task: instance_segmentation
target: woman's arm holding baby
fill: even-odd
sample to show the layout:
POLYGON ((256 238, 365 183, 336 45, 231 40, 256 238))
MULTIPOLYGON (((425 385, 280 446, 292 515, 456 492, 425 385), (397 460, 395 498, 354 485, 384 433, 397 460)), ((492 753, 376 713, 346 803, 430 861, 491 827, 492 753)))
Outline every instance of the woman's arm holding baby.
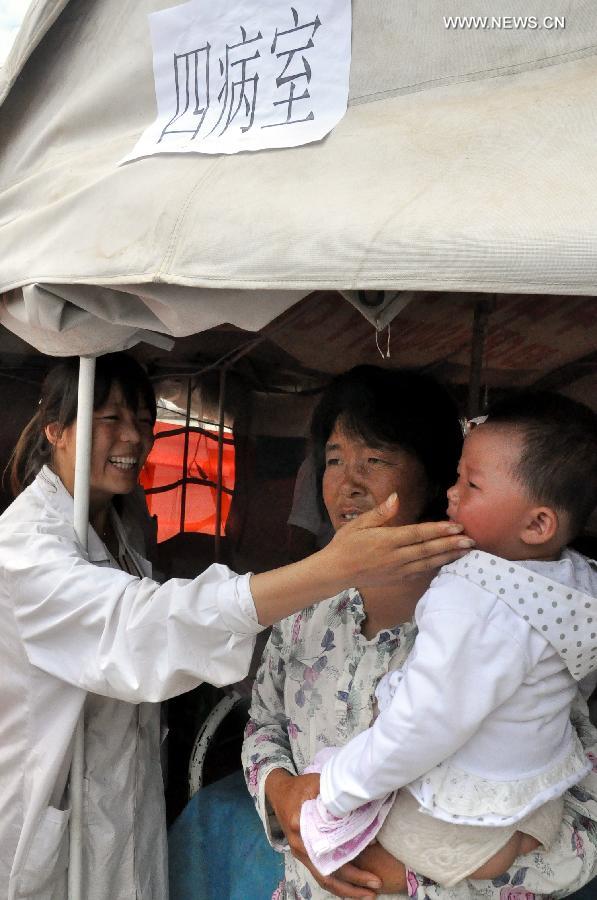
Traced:
POLYGON ((395 894, 406 893, 408 889, 406 868, 402 862, 398 860, 378 843, 373 842, 355 858, 354 863, 357 867, 375 874, 380 880, 382 884, 381 892, 385 894, 395 894))
POLYGON ((330 875, 324 876, 314 867, 310 861, 300 834, 300 810, 303 803, 307 800, 315 798, 319 792, 319 775, 311 774, 292 776, 282 770, 273 770, 267 777, 265 789, 268 800, 286 836, 292 853, 311 873, 317 882, 330 893, 343 898, 375 898, 381 887, 381 880, 364 865, 357 866, 350 863, 343 866, 330 875))
POLYGON ((290 645, 294 617, 274 626, 255 681, 250 721, 247 726, 243 748, 243 762, 248 788, 254 799, 268 838, 273 847, 279 851, 290 849, 293 855, 309 869, 317 881, 329 892, 338 896, 353 898, 375 897, 381 882, 370 873, 350 864, 327 879, 320 875, 309 862, 300 834, 299 822, 301 805, 304 801, 316 797, 319 792, 319 775, 297 775, 291 744, 291 731, 298 726, 288 718, 284 698, 285 673, 287 660, 284 648, 290 645))

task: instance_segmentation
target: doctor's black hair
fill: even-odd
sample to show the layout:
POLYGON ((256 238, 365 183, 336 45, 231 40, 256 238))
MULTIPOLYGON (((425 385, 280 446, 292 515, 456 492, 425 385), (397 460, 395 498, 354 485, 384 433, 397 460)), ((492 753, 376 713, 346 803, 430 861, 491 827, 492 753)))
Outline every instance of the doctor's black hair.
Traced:
POLYGON ((490 426, 518 431, 522 434, 522 451, 512 473, 535 503, 543 504, 565 512, 569 518, 569 541, 581 532, 589 516, 597 504, 597 414, 586 405, 554 392, 525 390, 513 395, 491 406, 485 427, 490 426))
MULTIPOLYGON (((58 423, 60 431, 75 423, 77 412, 79 357, 68 357, 49 370, 43 383, 38 409, 21 434, 5 470, 9 474, 12 493, 15 497, 33 480, 44 465, 51 465, 53 447, 46 437, 44 428, 53 423, 58 423)), ((98 357, 96 361, 94 392, 94 409, 98 409, 106 402, 113 384, 118 384, 122 391, 127 406, 136 412, 142 402, 146 405, 155 423, 156 416, 156 403, 153 388, 144 370, 136 360, 124 353, 113 353, 98 357)))
POLYGON ((462 446, 462 432, 455 403, 443 386, 430 376, 414 371, 383 368, 371 365, 360 365, 335 378, 325 390, 313 414, 311 425, 311 439, 316 471, 320 508, 324 510, 321 490, 325 461, 325 447, 337 422, 347 434, 363 439, 370 447, 399 448, 410 453, 423 465, 428 481, 427 503, 420 520, 442 519, 445 515, 447 503, 446 490, 456 481, 456 472, 462 446))

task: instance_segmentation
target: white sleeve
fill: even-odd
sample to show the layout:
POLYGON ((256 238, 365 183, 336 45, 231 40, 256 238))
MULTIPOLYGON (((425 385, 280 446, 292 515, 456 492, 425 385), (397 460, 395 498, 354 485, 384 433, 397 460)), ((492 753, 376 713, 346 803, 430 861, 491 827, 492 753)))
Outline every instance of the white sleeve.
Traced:
POLYGON ((237 576, 224 566, 212 565, 194 580, 172 579, 162 585, 148 578, 139 578, 113 568, 94 565, 87 560, 76 540, 61 533, 36 532, 29 528, 11 538, 12 550, 3 545, 1 564, 24 648, 31 663, 49 674, 88 691, 131 702, 160 701, 193 688, 203 680, 219 686, 242 679, 248 672, 256 635, 260 630, 249 586, 249 575, 237 576))
POLYGON ((531 666, 530 646, 524 639, 531 631, 507 606, 463 579, 458 579, 458 596, 454 597, 454 580, 448 577, 439 578, 420 601, 417 609, 418 635, 401 680, 390 704, 371 727, 349 742, 324 766, 321 776, 321 796, 326 807, 333 815, 342 816, 374 798, 379 798, 409 783, 452 755, 474 734, 485 717, 512 695, 524 679, 531 666))

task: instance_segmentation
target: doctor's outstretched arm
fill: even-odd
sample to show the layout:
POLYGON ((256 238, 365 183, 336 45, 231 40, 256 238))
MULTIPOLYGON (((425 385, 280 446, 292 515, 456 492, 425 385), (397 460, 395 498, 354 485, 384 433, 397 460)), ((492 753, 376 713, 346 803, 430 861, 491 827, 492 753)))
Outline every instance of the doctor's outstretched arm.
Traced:
POLYGON ((269 625, 307 606, 332 596, 349 587, 365 588, 390 584, 437 568, 464 555, 474 543, 463 535, 461 526, 448 522, 434 522, 392 527, 385 524, 396 515, 398 502, 395 493, 383 504, 365 513, 339 530, 326 547, 309 557, 281 568, 251 576, 250 586, 259 622, 263 626, 269 625))

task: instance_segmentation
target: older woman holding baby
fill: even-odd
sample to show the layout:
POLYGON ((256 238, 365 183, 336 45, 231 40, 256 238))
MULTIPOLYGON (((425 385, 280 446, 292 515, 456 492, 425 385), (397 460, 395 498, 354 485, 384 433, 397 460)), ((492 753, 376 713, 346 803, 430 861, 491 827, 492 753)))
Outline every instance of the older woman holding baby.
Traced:
MULTIPOLYGON (((285 898, 374 897, 381 891, 394 895, 407 892, 421 900, 465 900, 484 897, 502 900, 531 900, 536 896, 565 896, 591 878, 597 863, 593 836, 597 831, 597 779, 591 774, 566 799, 565 816, 558 836, 548 852, 537 852, 492 881, 462 881, 453 887, 441 887, 401 867, 377 844, 367 850, 360 859, 323 879, 307 859, 298 829, 298 814, 302 801, 313 795, 309 777, 297 778, 323 747, 344 745, 370 725, 374 714, 375 686, 381 677, 406 661, 417 634, 412 615, 431 578, 422 576, 402 584, 399 590, 345 591, 318 606, 287 619, 274 628, 257 680, 244 752, 248 782, 272 845, 285 851, 286 877, 278 895, 285 898)), ((338 379, 326 393, 314 416, 312 434, 323 477, 323 500, 336 531, 395 490, 401 500, 395 523, 406 524, 441 516, 445 509, 445 490, 454 482, 461 441, 454 407, 441 389, 431 380, 413 374, 361 367, 338 379)), ((576 724, 583 744, 594 745, 597 741, 580 700, 576 724)))

